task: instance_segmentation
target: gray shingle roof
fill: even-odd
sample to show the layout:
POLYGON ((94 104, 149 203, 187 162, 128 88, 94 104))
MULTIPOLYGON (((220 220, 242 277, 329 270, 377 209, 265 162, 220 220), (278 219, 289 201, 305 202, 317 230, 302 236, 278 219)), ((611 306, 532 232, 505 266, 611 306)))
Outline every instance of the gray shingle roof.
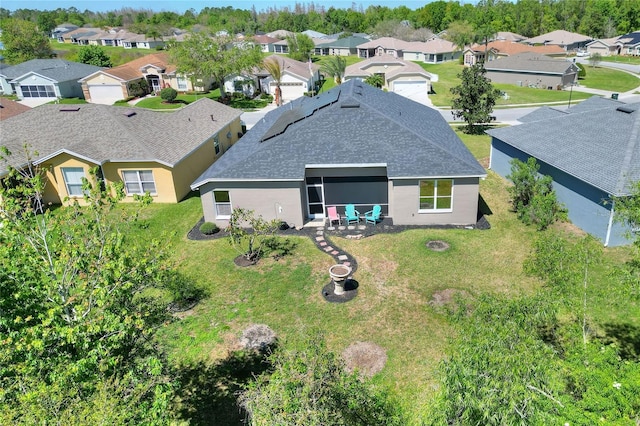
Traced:
MULTIPOLYGON (((576 106, 562 116, 511 127, 489 130, 488 134, 542 161, 610 194, 617 195, 629 195, 631 183, 640 180, 640 103, 625 105, 614 104, 606 108, 588 109, 582 111, 576 106), (627 113, 618 109, 626 109, 627 113)), ((601 104, 599 100, 592 103, 601 104)))
POLYGON ((567 72, 577 71, 576 65, 563 59, 557 59, 531 52, 527 52, 494 60, 485 64, 486 71, 524 71, 551 74, 563 74, 567 72))
POLYGON ((351 36, 325 43, 319 44, 314 47, 319 48, 353 48, 364 43, 368 42, 369 40, 361 37, 351 36))
MULTIPOLYGON (((93 104, 71 105, 44 105, 3 121, 0 136, 0 146, 6 146, 15 156, 13 165, 24 164, 22 154, 24 144, 29 144, 30 150, 38 152, 37 162, 58 152, 65 150, 100 164, 110 161, 155 161, 172 167, 208 139, 240 116, 242 112, 207 98, 203 98, 176 112, 158 112, 137 108, 127 108, 93 104), (79 111, 60 111, 67 107, 79 108, 79 111), (127 111, 135 111, 134 115, 128 116, 127 111)), ((4 165, 0 165, 0 176, 6 172, 4 165)))
POLYGON ((526 123, 545 120, 558 117, 563 116, 567 114, 567 112, 552 108, 553 107, 543 106, 528 114, 523 116, 518 119, 522 123, 526 123))
POLYGON ((12 80, 22 76, 30 72, 34 72, 38 74, 58 82, 77 80, 102 69, 101 67, 59 59, 35 59, 2 69, 2 75, 6 76, 8 80, 12 80))
POLYGON ((305 175, 305 165, 386 165, 389 178, 485 176, 485 171, 442 117, 437 111, 393 93, 389 93, 355 80, 350 80, 314 98, 303 97, 270 112, 191 185, 194 189, 209 181, 238 180, 303 180, 305 175), (289 125, 284 132, 260 142, 282 115, 297 108, 306 112, 303 119, 289 125), (309 106, 314 105, 322 107, 314 111, 309 106))

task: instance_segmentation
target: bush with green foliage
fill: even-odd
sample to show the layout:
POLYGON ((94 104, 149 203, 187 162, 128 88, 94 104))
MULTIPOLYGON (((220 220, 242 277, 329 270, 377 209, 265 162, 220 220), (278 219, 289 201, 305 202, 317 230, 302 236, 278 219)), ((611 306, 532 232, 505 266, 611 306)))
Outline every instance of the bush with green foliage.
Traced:
POLYGON ((259 376, 248 388, 241 398, 242 404, 249 414, 249 424, 255 426, 262 425, 299 426, 337 426, 404 425, 396 404, 392 403, 386 392, 377 388, 367 379, 346 372, 343 361, 335 354, 327 349, 322 333, 317 332, 306 338, 295 348, 279 347, 268 359, 274 365, 272 371, 259 376))
POLYGON ((557 200, 552 184, 554 180, 550 177, 538 174, 539 166, 535 158, 529 157, 526 163, 516 158, 511 161, 511 172, 507 177, 514 185, 508 189, 510 194, 512 207, 522 222, 526 224, 535 224, 538 230, 543 230, 556 221, 566 219, 566 212, 557 200))
POLYGON ((200 225, 199 229, 202 234, 207 235, 212 235, 218 232, 219 232, 219 228, 215 223, 209 222, 205 222, 200 225))
POLYGON ((228 241, 234 249, 248 261, 257 261, 264 253, 265 248, 279 228, 281 221, 276 219, 268 221, 259 216, 256 217, 253 210, 234 207, 226 230, 228 234, 228 241))
POLYGON ((87 64, 103 67, 112 67, 112 63, 109 57, 102 46, 94 45, 87 45, 80 48, 77 53, 77 60, 82 63, 87 64))
POLYGON ((579 79, 583 79, 586 78, 586 70, 584 66, 580 63, 576 63, 575 65, 579 68, 578 77, 579 79))
POLYGON ((141 97, 145 96, 150 93, 150 88, 148 82, 144 79, 139 80, 129 84, 129 95, 136 97, 141 97))
POLYGON ((163 88, 160 92, 160 95, 161 99, 167 103, 173 103, 177 97, 178 94, 176 90, 171 87, 165 87, 167 88, 163 88))

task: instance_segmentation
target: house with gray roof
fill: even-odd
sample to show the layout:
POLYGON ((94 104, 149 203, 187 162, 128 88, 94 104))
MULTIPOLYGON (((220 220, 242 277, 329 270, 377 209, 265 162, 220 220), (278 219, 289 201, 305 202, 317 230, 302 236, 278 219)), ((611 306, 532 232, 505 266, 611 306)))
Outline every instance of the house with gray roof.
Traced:
POLYGON ((551 176, 558 199, 568 210, 569 219, 578 227, 601 240, 607 246, 616 246, 630 243, 626 233, 629 229, 615 220, 615 205, 611 203, 612 196, 622 197, 631 195, 632 183, 640 181, 640 103, 630 104, 594 97, 569 109, 565 113, 559 112, 538 115, 539 120, 531 121, 523 118, 524 124, 486 131, 492 138, 491 147, 490 168, 504 178, 511 173, 511 161, 515 158, 525 162, 529 157, 535 158, 540 166, 539 173, 551 176))
POLYGON ((513 56, 503 57, 485 63, 486 75, 492 82, 510 84, 526 87, 531 87, 558 90, 577 81, 579 69, 573 62, 562 59, 557 59, 532 52, 524 52, 513 56))
POLYGON ((617 47, 617 51, 619 54, 636 56, 640 55, 640 31, 635 31, 618 37, 615 43, 617 47))
POLYGON ((479 180, 487 174, 437 110, 416 103, 394 93, 386 92, 356 80, 350 80, 313 98, 304 97, 271 111, 245 134, 231 149, 191 184, 192 189, 200 191, 205 220, 226 227, 233 207, 249 208, 266 219, 278 219, 299 227, 312 220, 326 218, 327 206, 337 206, 339 213, 343 213, 346 204, 354 204, 359 212, 363 213, 380 204, 384 215, 396 224, 417 225, 474 225, 478 218, 479 180))
POLYGON ((570 32, 565 30, 556 30, 541 35, 524 40, 521 42, 532 45, 556 45, 561 47, 567 52, 585 48, 586 44, 593 40, 593 38, 582 34, 570 32))
POLYGON ((21 99, 30 98, 39 98, 43 100, 54 100, 58 98, 76 98, 84 99, 81 85, 78 80, 102 69, 101 67, 59 59, 33 59, 1 70, 2 76, 11 86, 16 95, 21 99))
POLYGON ((351 35, 350 37, 341 38, 336 40, 333 40, 315 45, 314 54, 322 56, 326 56, 330 55, 337 56, 345 56, 356 55, 358 51, 357 45, 358 46, 369 41, 368 39, 351 35))
MULTIPOLYGON (((190 192, 190 184, 238 140, 241 133, 240 111, 204 97, 175 112, 160 112, 143 109, 91 104, 78 104, 72 105, 52 104, 42 105, 2 121, 0 145, 8 148, 12 153, 10 165, 18 169, 27 163, 23 146, 28 143, 34 163, 40 166, 45 173, 46 182, 44 202, 54 204, 65 204, 76 200, 83 203, 82 178, 90 178, 89 170, 96 167, 106 184, 123 184, 126 197, 123 201, 135 201, 135 196, 148 192, 156 202, 178 202, 190 192)), ((0 178, 7 174, 7 165, 0 161, 0 178)))

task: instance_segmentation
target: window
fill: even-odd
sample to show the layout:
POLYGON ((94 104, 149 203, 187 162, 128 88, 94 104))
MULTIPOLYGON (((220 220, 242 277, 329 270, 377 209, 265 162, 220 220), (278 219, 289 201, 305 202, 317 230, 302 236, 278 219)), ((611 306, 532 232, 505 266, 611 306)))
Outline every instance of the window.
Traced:
POLYGON ((178 91, 179 90, 187 91, 187 81, 186 79, 182 77, 178 77, 177 80, 178 91))
POLYGON ((217 134, 215 137, 214 135, 214 145, 215 153, 217 156, 220 152, 220 147, 219 138, 217 134))
POLYGON ((216 218, 221 219, 226 219, 230 218, 232 209, 230 200, 229 191, 213 191, 214 201, 215 206, 216 218))
POLYGON ((142 195, 148 192, 151 194, 156 194, 156 188, 152 170, 142 170, 138 171, 134 170, 132 171, 123 171, 123 178, 125 189, 127 195, 139 194, 142 195))
POLYGON ((83 196, 82 185, 82 180, 85 176, 84 168, 80 167, 68 167, 66 168, 62 168, 62 172, 63 176, 66 186, 67 190, 67 194, 71 197, 72 196, 83 196))
POLYGON ((49 85, 22 85, 21 88, 23 97, 27 98, 48 97, 56 97, 55 91, 53 86, 49 85))
POLYGON ((452 205, 453 179, 442 179, 440 180, 428 180, 420 181, 419 185, 420 189, 419 202, 419 212, 446 211, 452 211, 452 205))

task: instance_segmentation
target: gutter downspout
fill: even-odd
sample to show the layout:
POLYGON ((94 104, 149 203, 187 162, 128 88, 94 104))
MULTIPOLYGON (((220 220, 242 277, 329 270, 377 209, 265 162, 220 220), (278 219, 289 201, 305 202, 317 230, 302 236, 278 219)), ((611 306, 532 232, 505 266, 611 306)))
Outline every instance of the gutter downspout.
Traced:
POLYGON ((608 248, 612 228, 614 216, 614 212, 615 202, 612 202, 612 206, 610 211, 610 215, 608 223, 604 246, 608 248))

